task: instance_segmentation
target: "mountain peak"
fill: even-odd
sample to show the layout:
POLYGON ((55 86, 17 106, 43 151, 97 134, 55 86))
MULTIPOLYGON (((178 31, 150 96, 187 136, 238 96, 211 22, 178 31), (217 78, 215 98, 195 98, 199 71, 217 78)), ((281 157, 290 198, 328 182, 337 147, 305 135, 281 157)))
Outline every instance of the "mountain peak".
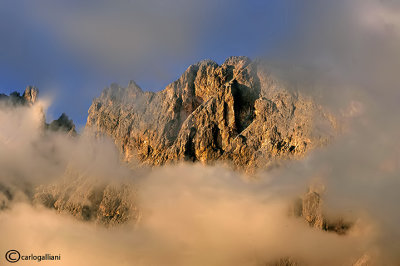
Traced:
POLYGON ((239 168, 251 171, 258 168, 267 166, 281 158, 298 158, 305 155, 309 149, 325 144, 332 136, 328 134, 322 135, 314 131, 316 121, 325 121, 329 128, 334 128, 333 123, 323 109, 307 97, 298 96, 289 91, 277 81, 272 83, 270 76, 256 67, 257 61, 252 62, 247 56, 229 57, 222 66, 210 60, 204 60, 192 66, 176 81, 168 85, 165 90, 155 93, 143 93, 135 83, 130 83, 128 88, 115 87, 113 94, 118 92, 119 98, 106 97, 110 92, 107 88, 102 96, 94 100, 89 110, 87 126, 112 137, 127 161, 137 160, 150 165, 159 165, 180 161, 199 161, 206 164, 221 161, 230 163, 239 168))
POLYGON ((202 60, 195 64, 196 65, 200 67, 201 66, 218 66, 218 64, 214 61, 210 59, 206 59, 202 60))
POLYGON ((36 87, 32 86, 27 86, 22 96, 19 92, 15 91, 11 93, 8 95, 0 93, 0 100, 7 105, 17 106, 24 105, 31 105, 35 103, 37 99, 39 92, 39 91, 36 87))
POLYGON ((250 58, 245 56, 230 56, 232 57, 228 57, 223 64, 224 65, 232 65, 236 67, 243 68, 250 64, 252 62, 250 58))

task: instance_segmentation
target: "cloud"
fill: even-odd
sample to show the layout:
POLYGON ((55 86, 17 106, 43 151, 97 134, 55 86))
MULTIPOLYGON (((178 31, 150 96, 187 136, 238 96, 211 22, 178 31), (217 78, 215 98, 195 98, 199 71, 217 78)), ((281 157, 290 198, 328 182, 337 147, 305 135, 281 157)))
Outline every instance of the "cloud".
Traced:
MULTIPOLYGON (((331 265, 350 264, 365 254, 374 254, 374 259, 393 258, 396 262, 396 249, 390 248, 390 241, 396 241, 398 216, 395 210, 397 195, 395 191, 397 179, 389 178, 399 169, 389 167, 388 177, 378 179, 373 175, 366 175, 382 165, 376 157, 362 157, 371 168, 360 169, 357 159, 349 159, 359 151, 344 140, 331 148, 307 159, 272 172, 260 173, 257 180, 251 180, 234 171, 216 166, 210 167, 193 164, 185 164, 152 169, 130 170, 120 163, 118 153, 110 141, 94 138, 90 133, 74 138, 59 133, 43 132, 40 126, 42 122, 42 106, 28 107, 0 110, 0 123, 4 128, 1 132, 0 164, 3 170, 0 181, 3 187, 14 187, 8 192, 25 197, 12 197, 6 208, 0 212, 0 233, 5 240, 0 245, 0 251, 16 248, 23 254, 34 254, 49 253, 62 255, 61 265, 108 265, 117 262, 121 265, 257 265, 278 260, 284 257, 291 257, 308 265, 331 265), (68 215, 31 205, 30 197, 37 185, 44 184, 56 185, 63 177, 67 168, 86 175, 94 184, 101 182, 131 183, 135 188, 138 195, 132 195, 141 213, 139 220, 118 227, 108 228, 89 222, 81 222, 68 215), (355 224, 348 234, 341 236, 312 228, 302 219, 288 216, 289 206, 295 197, 302 194, 312 180, 320 180, 327 185, 326 206, 328 215, 352 218, 355 224), (377 197, 371 197, 372 190, 379 191, 377 197), (387 208, 378 208, 383 202, 387 208)), ((384 161, 391 160, 394 154, 388 154, 384 161)))
MULTIPOLYGON (((257 180, 251 181, 228 169, 195 165, 183 165, 164 167, 151 170, 129 170, 119 162, 119 156, 110 140, 92 138, 89 133, 75 139, 58 134, 43 135, 40 130, 40 109, 15 109, 11 111, 0 111, 0 164, 2 171, 0 182, 14 188, 21 196, 0 213, 0 233, 5 240, 0 243, 1 252, 17 247, 25 252, 53 252, 62 254, 62 265, 89 265, 130 264, 147 265, 256 265, 288 256, 310 265, 333 265, 350 264, 363 256, 371 257, 371 263, 378 265, 397 265, 399 261, 400 217, 398 210, 399 195, 400 146, 397 142, 400 132, 398 113, 400 57, 398 51, 400 42, 398 21, 399 7, 395 1, 305 1, 299 10, 299 18, 302 22, 291 42, 276 54, 280 61, 310 67, 294 73, 283 71, 281 76, 299 89, 315 95, 330 108, 345 115, 342 121, 345 125, 344 134, 323 150, 316 151, 305 159, 267 173, 260 172, 257 180), (50 210, 29 205, 30 193, 26 193, 26 182, 32 190, 37 184, 57 182, 63 175, 67 166, 102 180, 129 180, 138 190, 138 205, 142 213, 140 222, 109 229, 78 221, 50 210), (287 216, 287 208, 294 197, 303 193, 308 185, 320 182, 324 188, 324 208, 328 216, 350 218, 355 224, 347 235, 340 236, 310 228, 303 220, 287 216)), ((71 36, 72 42, 84 42, 78 46, 96 42, 91 33, 97 26, 90 22, 86 31, 88 36, 71 36)), ((76 14, 76 22, 98 11, 88 7, 76 14)), ((72 17, 77 8, 72 3, 65 6, 72 17)), ((49 4, 55 19, 61 6, 49 4)), ((106 16, 105 20, 97 19, 101 24, 112 21, 106 16)), ((109 10, 109 5, 105 3, 97 8, 109 10)), ((70 20, 65 17, 59 16, 60 21, 70 20)), ((102 44, 94 50, 102 51, 102 44)), ((137 47, 147 46, 146 41, 137 47)), ((122 25, 121 32, 127 29, 122 25)), ((74 22, 67 26, 73 28, 74 22)))
POLYGON ((138 224, 129 224, 116 228, 108 229, 77 221, 68 216, 57 214, 53 211, 20 204, 0 213, 0 232, 7 241, 0 243, 0 250, 6 250, 16 246, 21 253, 30 254, 50 253, 62 255, 61 265, 109 265, 115 263, 123 265, 257 265, 291 256, 310 265, 336 265, 355 260, 362 255, 363 249, 369 242, 370 235, 355 232, 344 237, 310 228, 303 220, 287 216, 288 199, 273 194, 268 186, 241 181, 236 174, 225 169, 190 165, 181 166, 161 168, 151 173, 137 183, 140 196, 139 206, 142 210, 142 218, 138 224))
POLYGON ((279 72, 283 79, 291 82, 293 87, 312 93, 326 105, 336 109, 345 108, 351 101, 358 100, 369 105, 368 110, 375 112, 382 106, 396 108, 394 99, 398 97, 398 79, 397 70, 400 66, 400 56, 397 51, 400 44, 400 26, 397 19, 400 15, 400 9, 397 1, 382 1, 374 0, 358 1, 340 1, 304 1, 298 6, 292 33, 288 38, 286 43, 281 45, 277 50, 272 51, 267 58, 272 61, 276 61, 279 66, 279 72))

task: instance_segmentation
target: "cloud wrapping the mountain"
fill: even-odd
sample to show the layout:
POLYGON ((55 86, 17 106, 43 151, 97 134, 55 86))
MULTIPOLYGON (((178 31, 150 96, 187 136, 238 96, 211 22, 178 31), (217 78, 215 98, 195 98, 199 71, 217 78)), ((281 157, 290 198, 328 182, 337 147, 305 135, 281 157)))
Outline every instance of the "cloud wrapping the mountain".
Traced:
MULTIPOLYGON (((299 19, 309 18, 297 29, 296 41, 282 47, 281 54, 287 52, 283 58, 292 63, 313 66, 305 73, 283 76, 301 89, 306 89, 343 115, 344 133, 325 149, 317 151, 304 160, 267 173, 259 173, 259 180, 247 181, 239 174, 223 168, 194 165, 180 165, 133 173, 120 165, 118 153, 109 140, 93 139, 89 134, 73 139, 57 133, 44 136, 40 129, 40 110, 33 108, 18 108, 11 111, 0 111, 0 166, 2 170, 0 181, 3 186, 9 187, 14 196, 0 215, 0 235, 7 240, 0 243, 0 252, 15 248, 27 253, 52 252, 62 254, 61 265, 219 265, 255 265, 289 256, 311 265, 330 265, 351 264, 366 253, 376 265, 396 265, 399 261, 400 240, 398 202, 400 151, 398 141, 400 134, 398 113, 400 56, 399 5, 394 1, 305 1, 299 19), (138 188, 138 205, 143 213, 138 223, 109 229, 78 221, 70 217, 28 204, 36 184, 57 182, 63 175, 67 166, 103 179, 130 181, 138 188), (309 184, 320 183, 325 187, 324 206, 328 215, 345 217, 355 222, 348 235, 341 236, 311 228, 303 221, 287 215, 288 207, 295 196, 303 194, 309 184)), ((81 20, 86 17, 78 13, 75 21, 88 31, 89 40, 79 35, 73 38, 89 46, 96 37, 89 34, 98 26, 93 21, 85 25, 81 20)), ((113 46, 112 37, 109 42, 94 48, 106 51, 113 46)), ((100 19, 100 28, 108 29, 106 23, 112 18, 100 19)), ((168 25, 177 25, 177 31, 185 31, 184 25, 173 21, 168 25)), ((181 39, 173 37, 165 43, 173 46, 181 39)), ((148 33, 151 43, 159 32, 148 33)), ((148 46, 147 41, 143 41, 138 48, 148 46)), ((117 50, 126 48, 115 44, 117 50)), ((121 25, 122 32, 129 26, 121 25)))
MULTIPOLYGON (((25 254, 39 254, 43 253, 62 254, 61 265, 108 265, 116 263, 122 265, 254 265, 290 256, 315 265, 336 264, 355 260, 362 255, 363 249, 371 240, 370 234, 361 234, 358 230, 370 230, 368 223, 346 236, 342 236, 313 229, 302 219, 288 216, 289 206, 294 197, 305 188, 305 184, 300 188, 287 185, 279 180, 285 176, 268 176, 264 174, 262 179, 252 181, 231 170, 216 166, 188 165, 168 166, 152 170, 130 171, 118 162, 119 155, 109 141, 94 139, 89 134, 74 138, 60 133, 42 132, 42 109, 38 106, 0 110, 0 124, 5 126, 1 133, 0 163, 3 171, 0 177, 1 185, 6 187, 13 196, 5 209, 0 212, 0 232, 4 240, 0 245, 1 252, 14 248, 25 254), (84 223, 64 214, 60 214, 40 206, 32 206, 29 200, 35 185, 58 182, 68 168, 95 178, 95 182, 111 181, 130 182, 138 189, 137 204, 141 211, 141 219, 136 223, 130 223, 114 228, 108 228, 88 222, 84 223)), ((300 184, 306 181, 300 176, 300 184)))
MULTIPOLYGON (((7 240, 0 244, 1 251, 16 248, 22 253, 33 254, 49 252, 62 255, 61 265, 108 265, 117 262, 121 265, 257 265, 278 260, 285 257, 291 257, 308 265, 332 265, 349 264, 366 254, 380 260, 388 259, 396 261, 396 247, 389 244, 398 239, 396 226, 398 219, 395 209, 397 196, 394 191, 397 180, 391 176, 399 170, 388 164, 388 174, 382 170, 380 179, 366 173, 371 173, 385 161, 370 162, 371 157, 362 157, 370 167, 364 173, 355 159, 343 161, 344 155, 353 156, 349 149, 358 153, 345 139, 305 160, 274 171, 260 174, 258 180, 252 180, 226 168, 188 164, 144 170, 130 171, 120 163, 118 153, 110 141, 94 138, 89 134, 75 138, 59 133, 43 132, 41 128, 42 118, 41 106, 32 106, 0 111, 2 129, 0 154, 2 170, 1 183, 14 195, 0 213, 0 234, 7 240), (94 178, 95 182, 131 182, 137 190, 136 203, 141 212, 139 221, 108 229, 92 223, 79 221, 65 214, 58 214, 54 211, 30 204, 30 197, 36 185, 57 183, 62 178, 67 168, 94 178), (289 215, 289 208, 295 197, 302 194, 309 184, 318 182, 326 185, 326 214, 352 220, 355 224, 347 235, 342 236, 312 228, 303 220, 289 215), (380 192, 376 197, 370 195, 371 190, 380 192), (387 208, 378 208, 383 203, 387 208)), ((393 160, 391 153, 384 159, 393 160)))

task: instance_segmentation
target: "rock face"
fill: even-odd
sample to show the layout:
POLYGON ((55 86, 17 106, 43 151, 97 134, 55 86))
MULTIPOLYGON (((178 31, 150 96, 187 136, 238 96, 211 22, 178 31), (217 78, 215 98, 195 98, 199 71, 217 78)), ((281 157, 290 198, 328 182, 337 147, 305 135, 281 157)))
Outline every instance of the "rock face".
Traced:
POLYGON ((323 201, 323 196, 324 192, 320 189, 316 189, 311 186, 308 192, 294 202, 290 214, 296 217, 303 217, 308 224, 312 227, 320 229, 326 231, 330 232, 334 232, 340 235, 346 234, 346 232, 352 227, 352 222, 346 220, 340 217, 332 218, 328 218, 325 214, 324 206, 323 201))
POLYGON ((36 102, 38 95, 39 92, 37 88, 33 86, 28 86, 25 90, 24 94, 22 96, 25 100, 28 103, 32 103, 32 104, 36 102))
POLYGON ((0 99, 1 103, 11 106, 27 105, 31 105, 35 103, 37 99, 39 92, 37 88, 33 86, 27 86, 22 96, 21 96, 19 92, 13 92, 9 95, 4 94, 0 93, 0 99))
POLYGON ((48 186, 41 186, 36 189, 33 200, 34 202, 56 210, 61 213, 68 213, 76 217, 81 220, 88 221, 92 221, 107 226, 117 225, 129 221, 137 221, 139 217, 139 213, 137 207, 134 203, 135 193, 134 189, 132 185, 120 184, 115 184, 108 182, 100 182, 86 175, 83 175, 71 170, 67 170, 66 175, 63 182, 48 186))
POLYGON ((208 164, 220 161, 232 163, 235 167, 250 171, 257 168, 270 166, 280 158, 299 158, 311 149, 325 144, 331 138, 335 128, 335 119, 325 111, 310 98, 299 93, 291 91, 266 71, 262 64, 245 57, 230 57, 221 65, 209 60, 202 61, 189 67, 181 77, 159 92, 145 92, 132 81, 125 89, 115 84, 104 90, 99 98, 94 100, 90 108, 86 126, 92 128, 99 133, 111 136, 119 148, 125 160, 137 159, 145 164, 152 165, 162 165, 168 163, 182 161, 197 161, 208 164))
POLYGON ((71 119, 64 113, 62 113, 62 114, 57 120, 53 120, 50 124, 47 125, 47 128, 53 131, 61 131, 66 132, 70 134, 76 134, 75 125, 71 119))

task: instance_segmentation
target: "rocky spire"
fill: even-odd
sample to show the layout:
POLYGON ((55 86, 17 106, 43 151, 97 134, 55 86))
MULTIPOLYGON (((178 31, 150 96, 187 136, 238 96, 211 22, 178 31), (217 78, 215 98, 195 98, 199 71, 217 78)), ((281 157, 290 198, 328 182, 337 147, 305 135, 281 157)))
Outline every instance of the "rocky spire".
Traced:
POLYGON ((34 104, 36 102, 39 92, 39 91, 36 87, 32 86, 27 86, 24 93, 23 93, 22 97, 25 99, 26 103, 34 104))

